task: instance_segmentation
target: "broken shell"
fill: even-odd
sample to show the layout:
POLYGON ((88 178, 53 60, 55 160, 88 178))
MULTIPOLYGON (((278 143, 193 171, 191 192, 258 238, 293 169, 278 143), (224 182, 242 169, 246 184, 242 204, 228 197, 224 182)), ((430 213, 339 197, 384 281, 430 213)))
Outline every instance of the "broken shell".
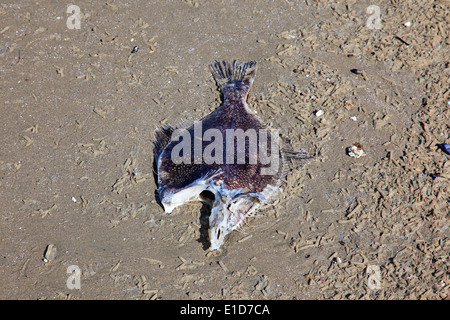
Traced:
POLYGON ((363 147, 360 143, 356 142, 351 145, 353 146, 347 148, 347 154, 351 157, 355 158, 359 158, 366 155, 365 151, 363 147))
POLYGON ((45 252, 43 261, 45 262, 49 262, 55 259, 57 253, 57 249, 55 245, 53 244, 49 244, 51 245, 48 245, 45 252))

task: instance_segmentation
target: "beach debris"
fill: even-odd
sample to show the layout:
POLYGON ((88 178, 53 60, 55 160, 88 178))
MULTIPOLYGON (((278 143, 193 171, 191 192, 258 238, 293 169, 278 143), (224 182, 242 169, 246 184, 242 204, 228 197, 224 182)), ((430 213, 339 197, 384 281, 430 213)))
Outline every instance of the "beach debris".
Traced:
POLYGON ((46 248, 44 255, 43 261, 46 263, 50 262, 50 261, 54 260, 57 254, 57 249, 55 245, 53 244, 49 244, 46 248))
POLYGON ((450 154, 450 144, 444 143, 439 144, 437 145, 439 149, 440 148, 443 151, 448 154, 450 154))
POLYGON ((360 143, 356 142, 351 146, 347 148, 347 154, 351 157, 355 158, 359 158, 366 155, 365 151, 363 147, 360 143))
POLYGON ((408 46, 410 45, 409 43, 400 37, 396 35, 396 36, 393 37, 398 40, 404 44, 408 46))

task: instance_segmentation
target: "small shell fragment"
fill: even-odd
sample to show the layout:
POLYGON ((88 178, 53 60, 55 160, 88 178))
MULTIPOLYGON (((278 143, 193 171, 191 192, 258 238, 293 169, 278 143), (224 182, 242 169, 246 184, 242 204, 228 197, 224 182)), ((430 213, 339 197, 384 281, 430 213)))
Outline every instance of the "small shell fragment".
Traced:
POLYGON ((443 151, 448 154, 450 154, 450 144, 444 143, 442 143, 437 146, 443 151))
POLYGON ((365 151, 363 147, 360 143, 356 142, 351 145, 353 146, 347 148, 347 154, 351 157, 355 158, 359 158, 366 155, 365 151))
POLYGON ((49 244, 47 247, 45 252, 43 261, 47 263, 55 259, 57 253, 57 249, 55 245, 53 244, 49 244))

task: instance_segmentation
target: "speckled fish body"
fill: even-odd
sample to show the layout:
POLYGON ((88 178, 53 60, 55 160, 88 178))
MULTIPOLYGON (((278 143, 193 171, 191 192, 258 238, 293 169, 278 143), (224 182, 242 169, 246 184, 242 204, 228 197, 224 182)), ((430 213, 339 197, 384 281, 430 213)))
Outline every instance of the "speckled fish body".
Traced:
POLYGON ((221 106, 200 121, 186 128, 179 128, 167 126, 156 130, 154 151, 158 178, 158 193, 165 210, 168 214, 175 208, 189 201, 201 200, 211 205, 211 213, 209 219, 211 249, 216 250, 221 247, 227 234, 239 228, 248 216, 254 215, 260 206, 277 198, 284 165, 283 155, 273 132, 266 130, 255 112, 250 109, 246 101, 255 75, 255 62, 239 63, 235 61, 231 63, 224 61, 214 63, 211 67, 212 73, 223 94, 223 102, 221 106), (255 148, 249 138, 239 141, 237 132, 257 132, 258 148, 255 148), (180 152, 180 141, 189 145, 180 152), (214 197, 204 197, 204 191, 210 191, 214 197), (269 156, 271 161, 270 165, 265 156, 269 156), (180 156, 183 161, 173 157, 180 156), (263 133, 267 134, 263 140, 263 133), (245 157, 241 157, 243 150, 245 157))

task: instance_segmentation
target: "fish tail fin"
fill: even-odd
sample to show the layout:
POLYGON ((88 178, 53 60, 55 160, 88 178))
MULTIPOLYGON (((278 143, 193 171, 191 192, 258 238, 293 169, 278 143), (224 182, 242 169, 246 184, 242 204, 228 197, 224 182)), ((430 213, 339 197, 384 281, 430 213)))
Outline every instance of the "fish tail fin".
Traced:
POLYGON ((234 85, 245 86, 249 89, 254 80, 256 69, 256 62, 254 61, 240 63, 235 60, 231 63, 227 61, 218 62, 218 61, 210 65, 211 72, 219 87, 223 90, 223 88, 230 85, 234 85))

